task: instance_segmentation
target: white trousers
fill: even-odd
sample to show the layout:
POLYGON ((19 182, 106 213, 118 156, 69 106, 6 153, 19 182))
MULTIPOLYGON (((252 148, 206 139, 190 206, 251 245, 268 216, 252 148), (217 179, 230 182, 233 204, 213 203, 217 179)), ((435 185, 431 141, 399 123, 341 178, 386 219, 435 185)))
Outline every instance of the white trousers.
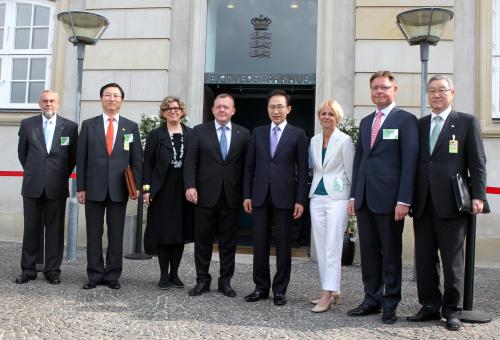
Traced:
POLYGON ((343 244, 343 236, 348 220, 347 208, 348 200, 332 200, 328 195, 313 195, 310 201, 310 207, 311 223, 314 236, 318 264, 322 289, 324 290, 340 292, 341 259, 343 244))

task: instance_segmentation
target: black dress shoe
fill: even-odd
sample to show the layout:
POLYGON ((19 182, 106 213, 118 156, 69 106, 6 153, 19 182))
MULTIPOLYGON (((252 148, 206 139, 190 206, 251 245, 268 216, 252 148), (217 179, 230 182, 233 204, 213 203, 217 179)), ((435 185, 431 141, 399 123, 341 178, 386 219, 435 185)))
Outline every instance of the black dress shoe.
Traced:
POLYGON ((112 289, 120 289, 121 287, 121 285, 118 280, 112 280, 107 283, 109 288, 112 289))
POLYGON ((210 290, 210 284, 199 282, 201 283, 197 283, 188 293, 189 296, 198 296, 210 290))
POLYGON ((268 292, 266 293, 258 291, 255 291, 249 294, 250 295, 245 296, 244 300, 247 302, 256 302, 262 299, 266 299, 269 297, 269 293, 268 292))
POLYGON ((383 311, 382 318, 382 322, 385 324, 394 324, 398 319, 396 313, 397 312, 393 309, 384 309, 383 311))
POLYGON ((278 306, 282 306, 286 304, 287 303, 286 296, 282 294, 275 294, 274 297, 274 304, 278 306))
POLYGON ((380 313, 381 309, 379 306, 372 306, 374 305, 369 306, 362 303, 357 307, 348 311, 347 314, 349 316, 363 316, 380 313))
POLYGON ((414 322, 422 322, 434 320, 440 320, 441 318, 441 314, 439 311, 435 312, 427 311, 423 309, 420 309, 415 315, 409 316, 407 317, 407 321, 414 322))
POLYGON ((182 282, 177 274, 173 275, 170 275, 169 277, 169 281, 170 285, 176 288, 184 288, 184 283, 182 282))
POLYGON ((60 284, 61 282, 60 278, 58 274, 49 274, 46 276, 46 280, 51 284, 60 284))
POLYGON ((93 289, 97 287, 97 282, 89 280, 89 281, 82 286, 82 289, 93 289))
POLYGON ((229 285, 231 284, 220 285, 219 283, 218 290, 218 291, 222 293, 224 295, 230 297, 234 297, 237 295, 233 288, 229 285))
POLYGON ((36 279, 36 276, 30 276, 26 274, 23 273, 15 279, 15 283, 18 284, 23 284, 36 279))
POLYGON ((446 319, 446 328, 451 331, 458 331, 461 327, 461 322, 458 318, 454 317, 450 317, 446 319))
POLYGON ((171 285, 169 281, 164 280, 160 280, 158 284, 158 288, 161 290, 165 290, 169 288, 171 285))

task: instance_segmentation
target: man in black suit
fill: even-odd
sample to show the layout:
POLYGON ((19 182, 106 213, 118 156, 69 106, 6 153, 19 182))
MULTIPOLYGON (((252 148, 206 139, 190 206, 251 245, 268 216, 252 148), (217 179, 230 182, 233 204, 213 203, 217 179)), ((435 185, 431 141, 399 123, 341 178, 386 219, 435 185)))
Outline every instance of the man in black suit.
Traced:
POLYGON ((138 125, 134 122, 120 115, 120 109, 125 96, 121 87, 114 82, 101 87, 100 94, 103 114, 83 121, 80 134, 80 141, 77 154, 77 193, 79 202, 85 205, 87 240, 87 268, 88 282, 81 288, 86 289, 95 288, 97 284, 106 283, 111 289, 117 289, 121 287, 119 280, 122 270, 123 237, 126 207, 128 199, 128 193, 124 176, 125 169, 130 165, 133 170, 137 186, 140 186, 142 155, 138 125), (102 249, 103 222, 106 211, 106 217, 108 244, 106 255, 106 266, 104 263, 102 249))
POLYGON ((451 177, 457 173, 466 179, 470 173, 471 195, 474 215, 481 213, 486 199, 486 160, 479 123, 474 116, 452 110, 451 104, 455 93, 452 81, 445 75, 436 75, 428 81, 428 99, 433 113, 418 120, 420 148, 415 197, 413 208, 418 298, 422 307, 417 314, 407 317, 409 321, 441 320, 441 312, 446 321, 446 327, 450 330, 459 330, 461 324, 456 314, 460 310, 458 306, 462 293, 464 282, 464 259, 463 248, 467 222, 467 214, 458 211, 453 191, 451 177), (440 255, 444 277, 444 293, 440 289, 438 249, 440 255))
POLYGON ((418 146, 416 142, 418 137, 417 121, 414 115, 397 107, 395 103, 395 98, 398 88, 395 78, 390 71, 379 71, 371 75, 370 82, 371 98, 376 107, 375 111, 361 120, 359 130, 354 160, 350 200, 348 207, 349 214, 357 216, 361 254, 361 262, 364 296, 362 303, 357 307, 348 311, 349 316, 361 316, 378 313, 383 309, 382 322, 393 325, 397 320, 396 310, 401 298, 402 260, 402 236, 404 221, 412 202, 418 153, 418 146))
POLYGON ((214 236, 218 236, 218 242, 220 262, 220 275, 218 281, 218 290, 226 296, 232 297, 237 296, 230 283, 235 267, 235 256, 239 222, 239 211, 242 199, 242 182, 244 162, 250 134, 247 129, 231 122, 231 118, 235 112, 234 98, 227 94, 220 94, 215 99, 212 110, 215 120, 194 127, 193 141, 187 153, 184 168, 184 182, 187 200, 195 204, 195 262, 197 277, 195 286, 189 291, 189 295, 196 296, 210 290, 211 278, 209 272, 214 236))
POLYGON ((45 90, 40 94, 39 103, 42 114, 22 120, 19 132, 18 157, 24 171, 22 190, 24 213, 24 230, 21 263, 22 273, 15 281, 19 285, 35 279, 37 275, 36 260, 41 237, 45 227, 45 257, 44 276, 50 284, 59 284, 64 245, 64 225, 66 200, 69 195, 68 188, 68 179, 75 165, 78 134, 77 124, 62 117, 57 114, 60 102, 58 94, 50 90, 45 90))
POLYGON ((252 214, 254 247, 253 268, 254 291, 245 297, 245 301, 252 302, 268 298, 271 286, 269 262, 271 226, 274 226, 276 245, 277 271, 273 279, 272 286, 275 305, 286 305, 286 291, 290 280, 291 264, 291 248, 293 219, 299 219, 303 212, 307 189, 308 161, 307 138, 304 130, 287 123, 286 119, 291 110, 290 98, 284 91, 276 90, 270 93, 267 103, 267 109, 271 123, 254 129, 250 143, 245 164, 244 187, 244 200, 243 205, 245 212, 252 214))

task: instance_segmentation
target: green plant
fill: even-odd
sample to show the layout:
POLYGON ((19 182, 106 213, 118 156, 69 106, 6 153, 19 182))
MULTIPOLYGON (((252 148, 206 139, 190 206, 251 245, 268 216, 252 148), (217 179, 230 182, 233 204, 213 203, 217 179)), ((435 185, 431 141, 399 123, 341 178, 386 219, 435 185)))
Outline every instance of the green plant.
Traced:
POLYGON ((349 117, 351 118, 345 118, 338 126, 339 130, 345 133, 350 136, 353 141, 354 145, 356 145, 358 136, 359 127, 359 123, 355 118, 349 117))

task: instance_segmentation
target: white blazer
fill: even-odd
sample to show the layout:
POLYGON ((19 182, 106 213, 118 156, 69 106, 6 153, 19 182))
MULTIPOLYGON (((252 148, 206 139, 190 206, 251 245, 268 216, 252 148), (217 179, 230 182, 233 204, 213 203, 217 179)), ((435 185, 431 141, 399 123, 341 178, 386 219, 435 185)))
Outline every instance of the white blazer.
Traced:
POLYGON ((313 176, 309 197, 312 197, 316 189, 322 178, 329 197, 335 200, 345 200, 349 199, 352 176, 353 163, 355 150, 352 140, 348 135, 336 128, 329 140, 324 160, 322 162, 323 133, 316 134, 311 140, 310 147, 310 153, 313 176))

